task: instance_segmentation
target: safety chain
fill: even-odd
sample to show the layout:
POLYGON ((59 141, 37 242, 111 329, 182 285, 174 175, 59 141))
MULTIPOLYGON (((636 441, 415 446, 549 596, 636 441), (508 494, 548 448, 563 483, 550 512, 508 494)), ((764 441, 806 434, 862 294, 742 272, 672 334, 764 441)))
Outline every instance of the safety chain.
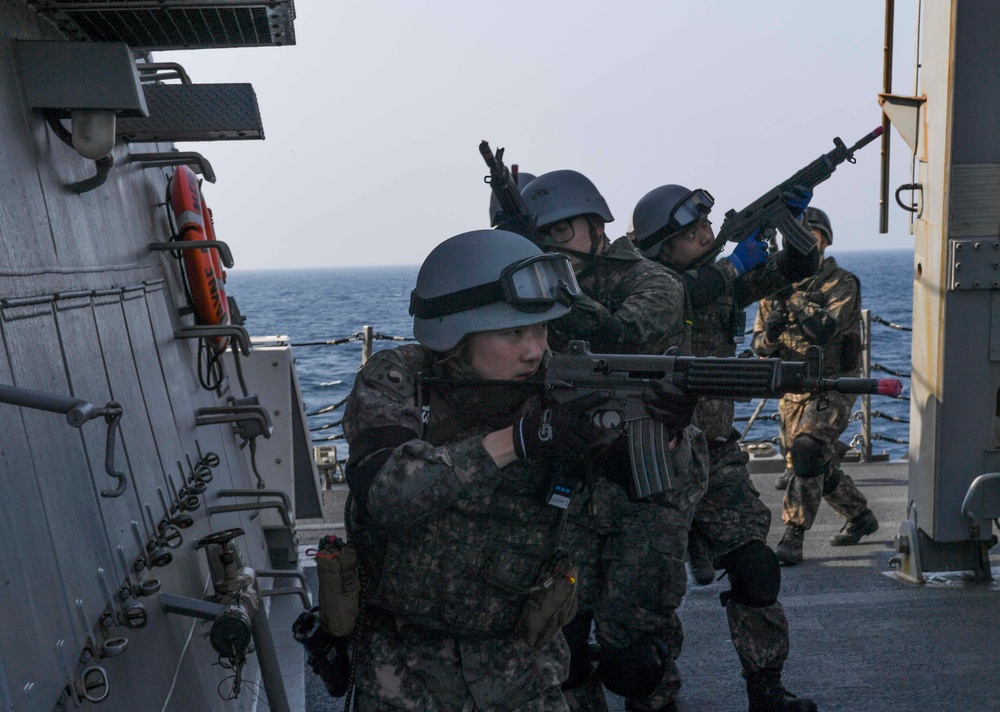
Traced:
MULTIPOLYGON (((768 420, 775 421, 780 421, 780 414, 776 412, 769 414, 762 414, 757 416, 756 421, 768 420)), ((742 422, 749 421, 752 416, 738 416, 734 418, 734 422, 742 422)))
POLYGON ((909 373, 897 371, 886 367, 877 362, 873 362, 870 367, 872 371, 880 371, 897 377, 910 378, 911 374, 909 373))
POLYGON ((334 422, 312 428, 308 428, 310 432, 315 432, 330 429, 341 425, 344 420, 339 420, 334 422))
POLYGON ((324 407, 317 411, 311 412, 306 413, 307 416, 314 416, 323 414, 331 412, 344 405, 348 399, 347 396, 340 401, 330 406, 324 407))
POLYGON ((877 433, 871 433, 871 439, 873 440, 891 442, 897 444, 909 444, 908 440, 894 438, 877 433))
MULTIPOLYGON (((877 410, 873 410, 869 412, 871 417, 881 418, 890 421, 900 423, 910 423, 908 419, 890 415, 877 410)), ((861 420, 863 416, 861 411, 855 411, 850 418, 853 420, 861 420)))
POLYGON ((912 327, 908 327, 891 322, 888 321, 877 315, 872 315, 869 320, 874 323, 878 323, 897 330, 908 331, 912 331, 912 327))
MULTIPOLYGON (((333 340, 291 343, 290 346, 296 347, 315 346, 334 346, 363 340, 363 332, 356 332, 348 337, 333 340)), ((387 335, 376 332, 371 335, 372 340, 405 341, 415 341, 415 337, 408 337, 387 335)))

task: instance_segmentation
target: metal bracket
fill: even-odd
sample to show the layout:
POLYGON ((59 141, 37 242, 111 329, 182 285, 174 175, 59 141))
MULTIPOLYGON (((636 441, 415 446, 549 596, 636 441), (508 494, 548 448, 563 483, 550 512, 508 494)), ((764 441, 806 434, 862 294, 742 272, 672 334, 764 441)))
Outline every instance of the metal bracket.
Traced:
POLYGON ((270 439, 273 429, 267 410, 258 404, 233 404, 226 406, 204 407, 196 410, 195 421, 196 426, 229 423, 234 423, 238 425, 244 438, 250 441, 259 434, 270 439), (252 424, 246 422, 252 420, 252 424))
POLYGON ((250 336, 244 327, 234 324, 227 325, 198 325, 183 327, 173 332, 176 339, 199 339, 218 336, 223 337, 230 337, 236 339, 242 354, 247 357, 252 351, 250 336))
POLYGON ((218 253, 223 264, 227 269, 231 269, 234 265, 233 257, 230 249, 225 242, 217 240, 174 240, 169 242, 150 243, 148 248, 152 251, 163 252, 184 251, 198 249, 215 249, 218 253))
POLYGON ((279 569, 272 570, 256 570, 257 577, 275 578, 288 577, 297 579, 301 585, 280 588, 262 589, 259 592, 261 597, 266 597, 286 595, 298 595, 302 601, 305 610, 311 609, 312 605, 308 588, 304 574, 300 571, 292 569, 287 570, 279 569))
POLYGON ((161 81, 169 79, 179 79, 182 84, 191 84, 193 83, 181 64, 173 62, 146 62, 136 64, 136 68, 140 76, 140 82, 146 82, 161 81))
POLYGON ((919 215, 921 212, 921 206, 923 202, 923 186, 919 183, 909 183, 900 185, 895 192, 895 199, 897 203, 902 209, 919 215), (911 194, 910 205, 908 206, 903 203, 899 194, 905 190, 910 190, 911 194), (920 203, 915 202, 913 193, 918 193, 920 197, 920 203))
POLYGON ((185 165, 193 167, 196 173, 200 173, 209 182, 215 184, 216 176, 212 167, 208 160, 201 153, 190 151, 186 152, 174 151, 169 152, 147 153, 133 153, 129 155, 129 162, 140 163, 142 168, 155 168, 185 165))

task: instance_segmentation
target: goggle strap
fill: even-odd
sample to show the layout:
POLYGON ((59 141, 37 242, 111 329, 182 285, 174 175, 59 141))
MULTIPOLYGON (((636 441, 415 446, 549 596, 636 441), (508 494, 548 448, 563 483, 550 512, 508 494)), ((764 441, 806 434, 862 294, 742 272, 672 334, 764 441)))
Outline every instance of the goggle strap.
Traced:
POLYGON ((432 319, 442 317, 499 302, 505 301, 504 291, 499 280, 461 290, 436 297, 424 298, 418 296, 415 291, 411 292, 409 311, 410 315, 422 319, 432 319))

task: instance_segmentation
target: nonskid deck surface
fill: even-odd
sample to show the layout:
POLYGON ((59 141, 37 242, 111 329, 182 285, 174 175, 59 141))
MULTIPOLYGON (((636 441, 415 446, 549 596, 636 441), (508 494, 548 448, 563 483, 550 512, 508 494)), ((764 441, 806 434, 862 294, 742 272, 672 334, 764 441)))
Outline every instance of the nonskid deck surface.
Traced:
MULTIPOLYGON (((930 583, 920 586, 903 583, 891 575, 890 557, 894 555, 893 540, 906 509, 908 471, 905 462, 845 466, 880 521, 880 530, 853 547, 830 547, 829 538, 840 530, 843 521, 824 502, 812 530, 806 534, 803 564, 782 568, 782 601, 791 627, 791 653, 782 678, 789 690, 815 700, 821 712, 930 712, 938 710, 991 710, 1000 708, 1000 582, 982 585, 964 584, 956 575, 929 576, 930 583)), ((681 712, 744 712, 747 707, 744 683, 718 594, 729 587, 725 580, 701 588, 691 581, 680 612, 685 634, 684 649, 678 663, 683 681, 678 707, 681 712)), ((752 479, 774 514, 769 543, 775 547, 784 529, 780 517, 782 493, 772 486, 779 473, 755 473, 752 479)), ((341 701, 330 700, 313 675, 307 673, 306 710, 313 712, 342 709, 341 701)), ((610 710, 625 710, 622 699, 609 695, 610 710)), ((1000 578, 1000 550, 992 555, 994 577, 1000 578)), ((314 540, 312 531, 299 534, 302 543, 314 540)), ((341 499, 335 491, 327 491, 325 500, 341 499)), ((315 587, 314 568, 306 572, 315 587)))

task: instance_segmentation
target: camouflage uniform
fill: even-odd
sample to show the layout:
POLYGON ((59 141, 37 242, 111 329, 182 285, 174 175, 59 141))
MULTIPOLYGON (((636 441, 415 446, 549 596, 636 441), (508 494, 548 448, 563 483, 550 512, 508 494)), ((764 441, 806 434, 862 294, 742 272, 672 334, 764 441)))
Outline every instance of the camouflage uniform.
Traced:
MULTIPOLYGON (((661 639, 670 661, 668 675, 675 690, 679 684, 673 663, 680 651, 681 629, 676 613, 686 588, 684 569, 685 542, 694 508, 706 487, 707 453, 701 433, 690 426, 674 457, 679 486, 659 496, 656 502, 630 502, 626 495, 630 473, 626 454, 615 459, 621 465, 612 476, 619 484, 599 480, 594 487, 595 517, 570 516, 570 537, 581 547, 591 546, 594 556, 583 559, 593 564, 580 568, 579 616, 593 616, 602 650, 622 650, 647 634, 661 639)), ((626 353, 663 354, 669 347, 686 345, 685 295, 682 281, 672 270, 643 258, 626 236, 617 240, 604 252, 590 257, 577 276, 584 295, 576 301, 570 313, 550 323, 550 345, 557 351, 573 339, 589 340, 593 353, 626 353)), ((604 694, 595 676, 565 694, 572 710, 607 710, 604 694)), ((575 649, 576 655, 586 655, 586 650, 575 649)))
MULTIPOLYGON (((808 348, 818 341, 817 331, 826 331, 829 335, 822 340, 824 377, 859 376, 858 364, 861 311, 860 285, 853 274, 838 267, 834 258, 827 256, 815 276, 792 285, 792 293, 785 299, 765 299, 761 303, 754 327, 753 347, 757 354, 791 360, 804 360, 808 348), (767 318, 775 309, 785 310, 787 317, 785 329, 775 344, 766 337, 765 327, 767 318)), ((823 476, 810 478, 792 477, 783 502, 783 522, 810 529, 816 516, 821 499, 825 499, 839 514, 850 519, 865 511, 868 503, 850 478, 839 469, 836 444, 849 422, 856 395, 833 392, 819 396, 812 394, 788 394, 779 403, 783 442, 788 446, 800 435, 810 435, 823 444, 823 476)))
MULTIPOLYGON (((708 489, 695 510, 690 538, 707 552, 716 568, 721 568, 723 557, 754 541, 766 544, 772 513, 761 501, 745 467, 749 458, 739 447, 738 434, 733 428, 734 404, 731 399, 704 398, 699 401, 694 422, 704 431, 709 449, 710 467, 708 489)), ((784 287, 799 266, 791 263, 783 251, 770 256, 764 264, 739 277, 730 260, 722 259, 703 267, 685 272, 684 277, 693 313, 691 353, 696 356, 731 357, 735 355, 734 333, 742 332, 745 319, 743 309, 751 303, 784 287)), ((733 642, 745 674, 767 669, 780 669, 789 652, 787 619, 779 602, 762 607, 752 606, 727 598, 725 605, 733 642)), ((662 688, 650 697, 628 701, 627 709, 646 712, 666 706, 676 696, 676 690, 662 688)))
MULTIPOLYGON (((539 399, 490 389, 436 387, 429 390, 426 412, 417 404, 416 373, 471 379, 471 370, 460 356, 447 358, 415 345, 376 353, 360 372, 345 410, 344 429, 353 454, 348 476, 352 496, 346 513, 349 530, 368 580, 355 664, 357 710, 567 710, 559 685, 568 673, 569 651, 561 635, 536 650, 513 634, 514 622, 542 574, 566 558, 586 566, 593 555, 590 542, 569 535, 564 510, 545 504, 554 473, 520 460, 498 469, 482 444, 483 437, 539 407, 539 399)), ((582 475, 560 467, 559 477, 573 479, 572 515, 579 521, 594 518, 606 505, 582 475)), ((613 531, 614 522, 594 526, 613 531)))

